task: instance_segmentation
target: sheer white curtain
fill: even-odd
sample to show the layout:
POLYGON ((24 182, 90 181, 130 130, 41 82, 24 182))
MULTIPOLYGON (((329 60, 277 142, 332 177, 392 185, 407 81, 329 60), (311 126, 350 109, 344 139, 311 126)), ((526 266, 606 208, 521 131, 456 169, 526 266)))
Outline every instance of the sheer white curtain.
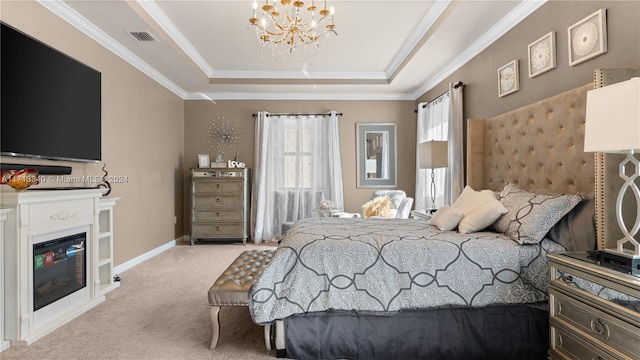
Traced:
POLYGON ((432 208, 430 189, 431 175, 431 169, 419 169, 420 155, 418 151, 418 144, 432 140, 448 140, 448 168, 434 169, 436 187, 435 208, 450 204, 456 199, 463 189, 464 181, 463 165, 464 166, 462 127, 462 86, 455 87, 450 84, 448 92, 428 103, 422 103, 418 104, 417 124, 416 161, 416 179, 415 208, 423 210, 432 208))
POLYGON ((463 114, 463 84, 459 82, 455 85, 449 84, 450 101, 449 108, 449 128, 448 161, 449 165, 448 169, 450 178, 448 182, 450 186, 448 190, 449 204, 452 204, 462 192, 464 187, 464 159, 463 136, 463 125, 464 121, 463 114))
POLYGON ((282 224, 292 223, 302 218, 311 217, 314 209, 318 208, 323 200, 332 200, 337 208, 343 209, 343 193, 340 148, 338 126, 338 116, 334 110, 330 115, 271 115, 266 112, 258 112, 255 130, 254 179, 253 184, 251 213, 252 235, 254 242, 258 243, 279 237, 282 232, 282 224))

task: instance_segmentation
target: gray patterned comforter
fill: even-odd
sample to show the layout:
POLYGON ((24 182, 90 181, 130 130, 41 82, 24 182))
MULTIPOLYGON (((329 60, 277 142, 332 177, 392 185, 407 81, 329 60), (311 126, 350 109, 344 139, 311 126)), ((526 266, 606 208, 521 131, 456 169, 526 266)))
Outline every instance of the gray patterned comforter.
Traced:
POLYGON ((441 231, 422 220, 392 219, 359 219, 315 218, 298 221, 286 235, 269 265, 250 291, 249 302, 254 322, 264 324, 296 314, 329 310, 394 311, 405 309, 419 309, 444 306, 484 306, 492 304, 535 303, 547 300, 547 252, 565 251, 561 245, 546 239, 536 245, 520 245, 505 235, 489 232, 481 232, 463 235, 453 231, 441 231))

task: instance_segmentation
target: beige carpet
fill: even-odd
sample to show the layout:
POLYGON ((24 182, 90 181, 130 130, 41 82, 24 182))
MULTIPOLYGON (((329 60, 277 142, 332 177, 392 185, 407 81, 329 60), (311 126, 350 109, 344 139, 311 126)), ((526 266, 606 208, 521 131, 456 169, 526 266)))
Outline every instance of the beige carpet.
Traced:
POLYGON ((262 328, 252 322, 247 307, 223 307, 220 312, 221 332, 217 349, 209 350, 212 331, 207 294, 209 288, 215 280, 242 251, 265 247, 265 245, 204 243, 193 246, 179 245, 121 274, 121 286, 107 294, 106 301, 27 347, 12 347, 0 353, 0 360, 23 359, 45 360, 98 359, 249 359, 273 359, 276 351, 266 352, 262 328))

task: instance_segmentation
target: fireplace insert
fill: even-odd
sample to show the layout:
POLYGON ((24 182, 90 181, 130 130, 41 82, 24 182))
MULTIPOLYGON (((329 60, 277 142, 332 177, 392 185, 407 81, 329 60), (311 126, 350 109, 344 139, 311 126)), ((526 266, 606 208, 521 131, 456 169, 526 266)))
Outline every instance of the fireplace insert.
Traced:
POLYGON ((86 233, 79 233, 74 235, 63 237, 33 245, 33 251, 34 257, 33 262, 34 272, 33 281, 34 311, 35 311, 79 290, 86 286, 86 233))

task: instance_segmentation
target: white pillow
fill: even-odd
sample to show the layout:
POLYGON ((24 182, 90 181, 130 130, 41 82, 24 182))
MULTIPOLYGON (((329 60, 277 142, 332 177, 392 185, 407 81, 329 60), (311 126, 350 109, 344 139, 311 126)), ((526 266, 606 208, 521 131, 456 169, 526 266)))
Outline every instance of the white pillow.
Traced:
POLYGON ((477 194, 478 192, 476 191, 468 185, 466 185, 462 192, 454 202, 452 207, 460 207, 460 205, 469 199, 477 194))
POLYGON ((458 225, 458 229, 460 233, 465 234, 471 233, 483 230, 491 225, 499 218, 508 211, 498 199, 493 191, 489 190, 476 191, 467 186, 462 193, 454 203, 454 207, 458 208, 464 213, 464 217, 460 221, 458 225))
POLYGON ((455 229, 459 222, 463 218, 464 214, 461 210, 450 206, 446 205, 439 208, 432 216, 429 223, 437 227, 442 231, 455 229))

